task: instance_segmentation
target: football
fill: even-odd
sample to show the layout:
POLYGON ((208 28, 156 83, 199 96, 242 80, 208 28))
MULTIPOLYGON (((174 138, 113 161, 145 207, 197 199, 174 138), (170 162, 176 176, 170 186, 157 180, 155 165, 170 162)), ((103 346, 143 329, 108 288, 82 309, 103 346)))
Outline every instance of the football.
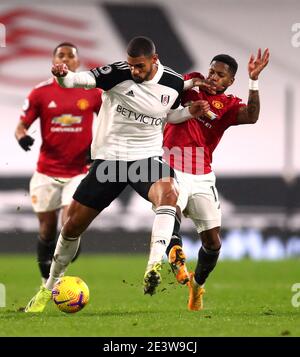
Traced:
POLYGON ((72 276, 64 276, 56 283, 52 290, 52 298, 57 307, 63 312, 68 313, 74 313, 80 311, 88 303, 89 299, 89 289, 87 285, 81 278, 72 276))

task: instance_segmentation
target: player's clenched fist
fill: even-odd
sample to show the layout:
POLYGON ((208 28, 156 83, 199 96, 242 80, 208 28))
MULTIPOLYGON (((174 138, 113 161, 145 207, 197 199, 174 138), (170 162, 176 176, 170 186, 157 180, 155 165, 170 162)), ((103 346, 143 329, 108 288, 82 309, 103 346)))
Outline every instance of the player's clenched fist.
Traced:
POLYGON ((51 71, 54 76, 59 77, 63 77, 67 75, 68 71, 68 66, 66 64, 62 63, 58 64, 54 64, 52 67, 51 71))
POLYGON ((203 115, 209 111, 210 107, 208 102, 204 100, 196 100, 198 101, 194 101, 189 108, 190 114, 194 117, 198 117, 203 115))

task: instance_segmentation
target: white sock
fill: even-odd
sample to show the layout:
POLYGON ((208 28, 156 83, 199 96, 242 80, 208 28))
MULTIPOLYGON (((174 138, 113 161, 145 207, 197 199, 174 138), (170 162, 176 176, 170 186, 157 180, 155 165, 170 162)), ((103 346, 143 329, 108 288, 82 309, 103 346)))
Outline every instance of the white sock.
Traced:
POLYGON ((52 262, 50 270, 50 274, 45 286, 47 289, 52 290, 54 285, 57 281, 64 273, 67 267, 75 255, 78 249, 80 241, 80 236, 75 238, 63 237, 61 233, 60 234, 57 243, 52 262))
POLYGON ((47 279, 43 277, 41 278, 42 280, 42 285, 44 288, 47 281, 47 279))
POLYGON ((147 270, 152 267, 156 263, 161 262, 171 239, 175 221, 176 208, 172 206, 164 205, 166 206, 161 206, 156 209, 156 214, 153 225, 152 232, 150 249, 150 253, 148 261, 147 270))

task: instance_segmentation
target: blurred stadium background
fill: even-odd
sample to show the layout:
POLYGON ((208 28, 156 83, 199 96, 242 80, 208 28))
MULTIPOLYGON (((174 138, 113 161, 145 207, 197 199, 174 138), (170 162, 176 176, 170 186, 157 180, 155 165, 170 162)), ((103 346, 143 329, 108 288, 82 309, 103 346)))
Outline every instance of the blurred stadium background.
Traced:
MULTIPOLYGON (((196 70, 206 74, 211 57, 220 53, 227 53, 238 59, 239 69, 235 83, 228 92, 247 100, 248 92, 247 62, 250 55, 260 47, 270 47, 271 61, 268 68, 262 73, 260 81, 261 111, 259 122, 255 125, 231 128, 225 135, 214 155, 214 168, 223 211, 223 247, 222 258, 238 259, 245 257, 256 259, 276 259, 300 255, 300 142, 297 138, 300 131, 300 110, 296 100, 300 98, 300 74, 299 59, 300 51, 295 24, 300 22, 300 2, 296 0, 267 0, 263 2, 256 0, 191 0, 103 1, 97 0, 75 1, 0 1, 0 23, 5 25, 6 36, 0 47, 0 229, 0 252, 34 252, 38 225, 31 208, 28 187, 30 177, 35 168, 39 149, 40 139, 38 122, 29 131, 36 140, 32 151, 25 153, 18 145, 14 137, 14 130, 19 117, 24 99, 34 85, 50 77, 50 67, 53 48, 62 41, 70 41, 78 45, 83 69, 124 59, 126 44, 131 37, 142 34, 151 37, 156 44, 162 62, 182 73, 196 70)), ((154 215, 149 204, 129 189, 96 219, 87 233, 83 245, 83 251, 104 252, 148 252, 149 235, 154 215)), ((183 219, 182 230, 189 259, 196 257, 199 245, 192 222, 183 219)))

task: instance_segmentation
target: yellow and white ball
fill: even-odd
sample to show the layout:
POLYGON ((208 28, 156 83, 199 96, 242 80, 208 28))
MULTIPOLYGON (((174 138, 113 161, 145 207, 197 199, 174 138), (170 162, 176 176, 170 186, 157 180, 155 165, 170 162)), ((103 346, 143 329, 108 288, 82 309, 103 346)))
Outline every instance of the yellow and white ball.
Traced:
POLYGON ((86 283, 82 279, 78 277, 68 276, 64 276, 56 283, 52 290, 52 298, 57 307, 62 311, 66 313, 74 313, 80 311, 88 303, 89 299, 89 289, 86 283))

